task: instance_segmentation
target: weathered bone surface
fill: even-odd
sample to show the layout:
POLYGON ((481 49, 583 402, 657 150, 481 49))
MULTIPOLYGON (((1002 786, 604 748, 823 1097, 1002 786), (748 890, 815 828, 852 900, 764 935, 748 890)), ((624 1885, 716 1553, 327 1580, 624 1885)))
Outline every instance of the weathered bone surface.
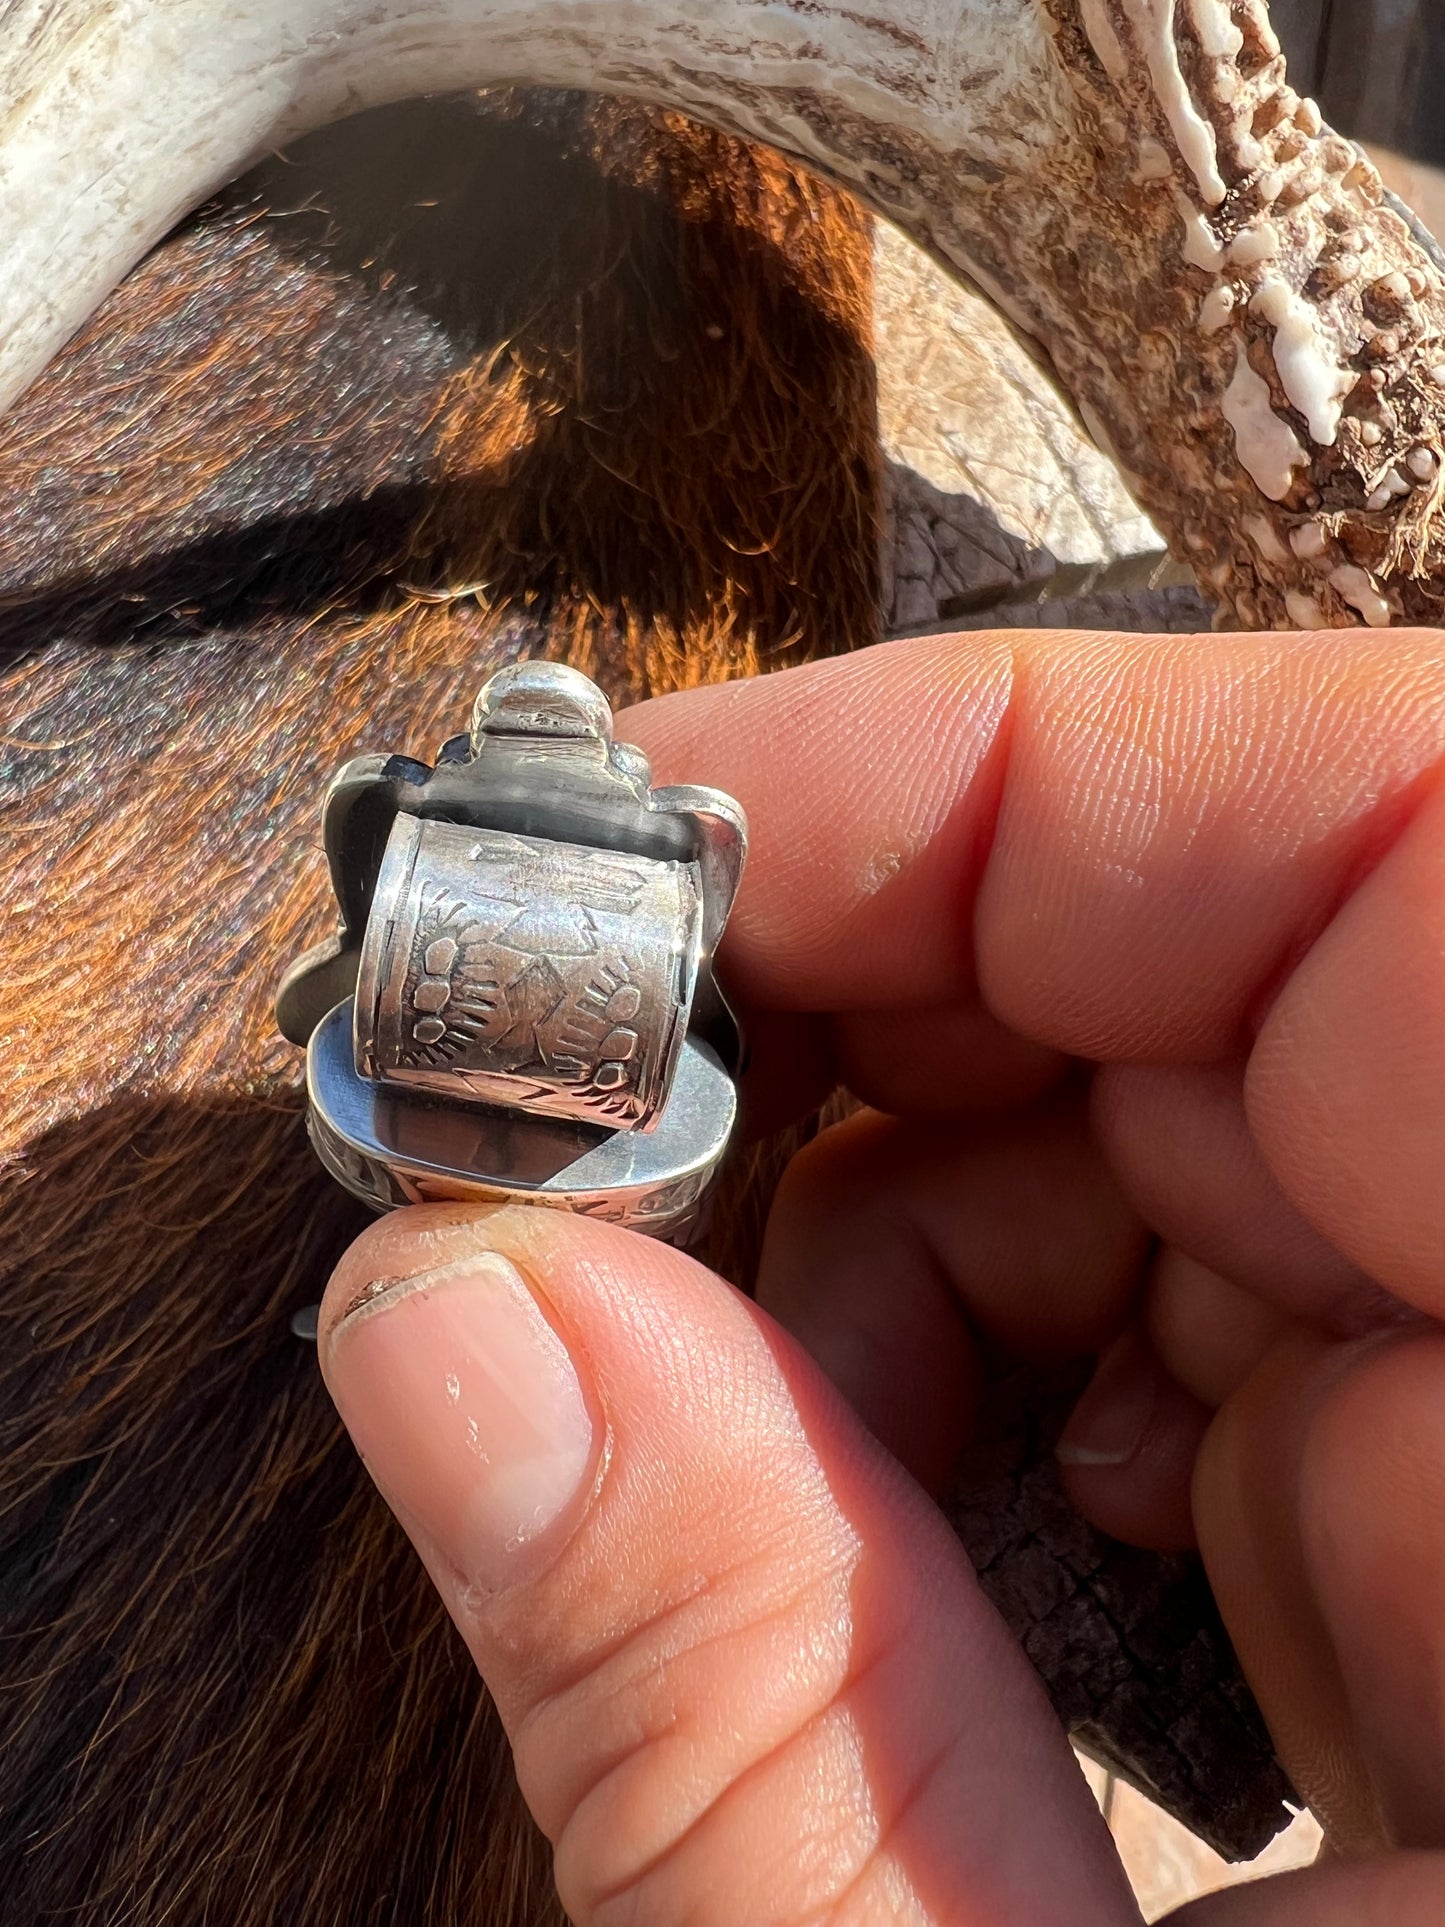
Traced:
POLYGON ((219 12, 201 0, 142 0, 97 11, 90 0, 11 0, 0 8, 0 94, 12 103, 0 135, 0 403, 16 394, 173 219, 265 148, 372 102, 507 78, 549 81, 647 97, 793 153, 840 180, 985 291, 1043 349, 1101 442, 1234 621, 1280 627, 1439 618, 1437 511, 1445 486, 1445 287, 1428 251, 1383 198, 1376 169, 1291 90, 1263 0, 875 0, 874 10, 730 0, 703 9, 657 0, 243 0, 219 12))
MULTIPOLYGON (((893 227, 879 222, 874 235, 874 343, 883 470, 880 588, 884 631, 891 635, 953 625, 984 608, 1088 592, 1146 590, 1165 561, 1162 537, 1125 490, 1114 463, 1096 449, 1056 389, 985 298, 955 282, 893 227)), ((1212 610, 1196 625, 1208 629, 1212 610)))

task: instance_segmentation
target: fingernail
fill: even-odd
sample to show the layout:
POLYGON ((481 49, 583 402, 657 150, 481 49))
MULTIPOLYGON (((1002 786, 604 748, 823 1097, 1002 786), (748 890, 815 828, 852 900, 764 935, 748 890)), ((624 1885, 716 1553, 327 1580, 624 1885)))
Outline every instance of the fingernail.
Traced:
POLYGON ((1142 1444, 1156 1406, 1158 1373, 1149 1347, 1139 1335, 1127 1332, 1102 1356, 1094 1376, 1070 1418, 1056 1448, 1056 1456, 1062 1464, 1091 1467, 1121 1466, 1133 1458, 1142 1444))
POLYGON ((323 1341, 326 1382, 352 1438, 383 1493, 436 1543, 472 1583, 496 1590, 534 1572, 556 1544, 565 1517, 592 1483, 598 1436, 585 1390, 561 1335, 519 1270, 498 1252, 481 1252, 404 1280, 380 1280, 357 1298, 323 1341))

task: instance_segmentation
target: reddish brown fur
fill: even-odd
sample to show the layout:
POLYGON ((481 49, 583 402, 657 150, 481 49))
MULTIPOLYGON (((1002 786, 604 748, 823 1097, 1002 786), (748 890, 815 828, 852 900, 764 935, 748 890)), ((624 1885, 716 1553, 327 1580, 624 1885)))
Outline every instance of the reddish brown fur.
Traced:
POLYGON ((638 109, 508 100, 379 117, 342 158, 374 153, 375 212, 326 145, 265 171, 149 258, 0 432, 0 641, 17 658, 3 681, 5 824, 4 1347, 0 1354, 1 1883, 7 1920, 193 1924, 530 1923, 553 1918, 546 1855, 521 1815, 499 1733, 425 1586, 341 1438, 308 1352, 287 1331, 360 1217, 314 1169, 297 1116, 297 1059, 272 1033, 269 994, 278 967, 327 922, 315 836, 319 782, 358 747, 435 748, 490 665, 519 648, 565 651, 623 698, 870 640, 875 620, 868 229, 851 204, 770 157, 638 109), (541 177, 553 221, 508 223, 506 192, 541 177), (323 212, 267 215, 284 193, 323 212), (508 247, 524 266, 500 280, 491 265, 508 247))

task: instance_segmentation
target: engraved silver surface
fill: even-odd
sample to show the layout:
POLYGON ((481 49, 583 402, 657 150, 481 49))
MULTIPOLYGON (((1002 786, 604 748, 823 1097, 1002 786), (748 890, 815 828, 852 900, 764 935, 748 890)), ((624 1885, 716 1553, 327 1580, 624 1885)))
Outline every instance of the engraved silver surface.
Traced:
POLYGON ((350 1005, 343 1004, 328 1014, 309 1041, 307 1059, 310 1137, 323 1164, 347 1190, 376 1209, 436 1201, 537 1204, 577 1211, 682 1243, 696 1228, 709 1182, 726 1147, 736 1116, 736 1088, 714 1053, 697 1039, 685 1040, 670 1101, 652 1133, 608 1131, 584 1124, 473 1106, 457 1106, 359 1076, 353 1060, 350 1005))
POLYGON ((690 1012, 701 944, 702 898, 698 867, 599 848, 398 816, 391 832, 363 945, 355 1002, 356 1067, 363 1076, 551 1116, 571 1117, 613 1128, 652 1129, 669 1091, 690 1012))
POLYGON ((743 1044, 712 967, 745 859, 746 825, 737 804, 718 791, 688 786, 653 788, 645 755, 612 739, 612 714, 601 692, 573 669, 527 662, 498 673, 477 696, 469 734, 444 744, 433 767, 404 756, 366 755, 345 766, 326 791, 323 834, 341 918, 337 935, 296 961, 278 988, 277 1023, 291 1041, 307 1044, 311 1136, 322 1161, 346 1187, 379 1209, 427 1198, 524 1199, 593 1213, 676 1239, 696 1225, 704 1193, 732 1129, 743 1044))

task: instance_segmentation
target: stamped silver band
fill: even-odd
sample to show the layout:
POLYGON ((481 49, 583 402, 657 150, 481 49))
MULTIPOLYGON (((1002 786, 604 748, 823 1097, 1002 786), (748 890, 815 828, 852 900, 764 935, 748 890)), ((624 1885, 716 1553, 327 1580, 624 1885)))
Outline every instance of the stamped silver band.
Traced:
POLYGON ((741 1039, 712 967, 744 861, 746 829, 739 807, 720 792, 694 787, 653 788, 642 752, 612 741, 610 711, 600 691, 573 670, 529 662, 501 672, 478 695, 469 736, 445 744, 434 767, 400 756, 364 756, 341 771, 327 791, 323 831, 342 921, 336 937, 299 959, 281 982, 276 1009, 283 1034, 308 1046, 309 1129, 319 1157, 337 1179, 377 1209, 427 1199, 523 1200, 591 1213, 677 1240, 693 1229, 735 1120, 741 1039))
POLYGON ((701 939, 702 901, 698 867, 598 848, 398 816, 392 828, 362 949, 355 1004, 355 1062, 362 1076, 446 1095, 617 1128, 651 1130, 669 1093, 691 1010, 701 939))

